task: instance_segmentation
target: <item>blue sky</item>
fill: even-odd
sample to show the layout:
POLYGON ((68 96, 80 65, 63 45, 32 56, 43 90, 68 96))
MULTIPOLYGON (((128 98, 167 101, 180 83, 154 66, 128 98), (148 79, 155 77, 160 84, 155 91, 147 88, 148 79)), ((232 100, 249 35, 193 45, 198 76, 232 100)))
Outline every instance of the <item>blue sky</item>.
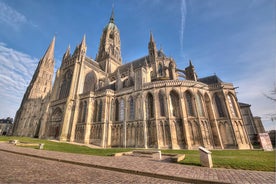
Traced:
POLYGON ((111 12, 113 1, 115 12, 115 22, 120 30, 122 55, 124 64, 147 54, 147 46, 149 39, 149 32, 152 31, 158 48, 163 48, 165 54, 174 58, 178 68, 185 68, 190 58, 193 63, 200 78, 216 73, 223 81, 234 83, 234 86, 239 87, 237 91, 239 101, 251 104, 251 108, 255 116, 261 116, 266 130, 275 129, 275 123, 270 120, 269 115, 275 113, 276 105, 262 94, 269 94, 275 85, 276 53, 276 0, 238 0, 234 1, 222 0, 136 0, 129 1, 125 0, 57 0, 0 0, 0 118, 9 116, 14 117, 37 64, 45 52, 54 35, 56 35, 55 57, 57 69, 60 65, 61 58, 69 44, 72 52, 85 34, 88 48, 87 55, 95 59, 103 28, 108 23, 111 12))

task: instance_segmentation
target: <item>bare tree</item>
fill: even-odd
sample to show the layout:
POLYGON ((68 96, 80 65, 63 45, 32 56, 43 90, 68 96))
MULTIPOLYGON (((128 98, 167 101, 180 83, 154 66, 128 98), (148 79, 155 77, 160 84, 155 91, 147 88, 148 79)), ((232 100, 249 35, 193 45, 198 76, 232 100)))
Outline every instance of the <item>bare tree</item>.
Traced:
POLYGON ((264 94, 266 98, 267 97, 269 99, 274 101, 275 103, 276 101, 276 86, 274 83, 274 88, 270 93, 270 95, 264 94))
MULTIPOLYGON (((264 93, 264 96, 269 99, 275 102, 276 102, 276 86, 274 82, 274 87, 272 91, 271 91, 269 95, 264 93)), ((271 121, 275 121, 276 119, 276 113, 272 113, 274 114, 270 114, 270 117, 271 121)))

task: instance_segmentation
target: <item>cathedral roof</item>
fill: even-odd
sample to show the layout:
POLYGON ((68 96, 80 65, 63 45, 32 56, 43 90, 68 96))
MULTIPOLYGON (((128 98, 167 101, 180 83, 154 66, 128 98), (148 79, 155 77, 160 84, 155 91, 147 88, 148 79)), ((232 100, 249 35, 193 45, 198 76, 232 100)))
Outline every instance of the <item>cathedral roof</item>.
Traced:
MULTIPOLYGON (((129 70, 130 66, 132 65, 132 66, 134 70, 138 68, 145 67, 149 62, 149 56, 148 55, 144 56, 138 59, 132 61, 120 66, 121 67, 117 67, 119 68, 115 71, 116 74, 118 69, 121 73, 127 70, 129 70)), ((161 57, 166 57, 166 56, 162 50, 159 50, 158 52, 158 56, 161 57)))
POLYGON ((250 104, 246 104, 246 103, 239 102, 239 106, 242 107, 252 106, 250 104))
POLYGON ((166 56, 161 48, 157 53, 159 57, 166 57, 166 56))
POLYGON ((142 57, 133 61, 120 66, 121 67, 118 67, 114 73, 117 73, 118 68, 121 74, 122 73, 126 71, 130 71, 129 70, 132 64, 133 69, 135 70, 135 69, 143 67, 147 65, 149 56, 148 55, 143 57, 142 57))
POLYGON ((223 82, 217 75, 213 75, 211 76, 210 76, 198 79, 198 81, 200 81, 201 82, 210 85, 208 84, 222 83, 223 82))

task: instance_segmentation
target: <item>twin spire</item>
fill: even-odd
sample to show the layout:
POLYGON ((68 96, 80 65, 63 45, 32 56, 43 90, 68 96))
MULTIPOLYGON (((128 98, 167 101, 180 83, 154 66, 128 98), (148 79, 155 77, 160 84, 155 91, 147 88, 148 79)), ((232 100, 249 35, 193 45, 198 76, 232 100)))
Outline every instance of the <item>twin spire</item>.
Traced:
POLYGON ((50 44, 42 59, 42 60, 45 59, 54 59, 54 54, 55 40, 55 36, 54 36, 51 43, 50 44))

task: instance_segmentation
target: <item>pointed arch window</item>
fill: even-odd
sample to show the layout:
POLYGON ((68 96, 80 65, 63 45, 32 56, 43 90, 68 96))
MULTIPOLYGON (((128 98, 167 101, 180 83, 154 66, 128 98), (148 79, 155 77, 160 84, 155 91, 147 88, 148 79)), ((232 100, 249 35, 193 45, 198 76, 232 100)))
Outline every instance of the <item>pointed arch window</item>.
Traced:
POLYGON ((195 116, 194 110, 194 106, 191 92, 187 91, 186 93, 185 91, 185 97, 187 110, 188 116, 195 116))
POLYGON ((129 112, 129 118, 130 120, 134 120, 135 116, 135 105, 134 100, 132 96, 130 96, 129 101, 129 110, 130 114, 129 112))
POLYGON ((120 110, 119 115, 119 121, 124 121, 124 108, 125 104, 124 103, 124 99, 121 99, 120 102, 120 108, 119 112, 120 110))
POLYGON ((84 83, 83 92, 84 93, 91 91, 94 91, 95 89, 95 85, 96 87, 97 80, 96 76, 94 72, 88 72, 90 73, 86 74, 84 83))
POLYGON ((102 119, 102 111, 103 105, 102 100, 100 100, 98 110, 98 114, 97 115, 98 119, 97 119, 99 123, 102 119))
POLYGON ((222 103, 220 98, 217 93, 216 95, 215 93, 215 101, 217 109, 217 110, 219 117, 225 117, 225 113, 224 112, 222 103))
POLYGON ((147 98, 147 103, 146 108, 147 106, 147 111, 146 111, 147 113, 147 117, 146 115, 147 119, 153 118, 154 116, 154 104, 153 97, 151 93, 148 93, 147 98))
POLYGON ((115 102, 114 106, 115 105, 114 111, 115 110, 114 114, 115 112, 115 121, 119 121, 119 103, 117 99, 116 98, 115 102))
POLYGON ((179 98, 178 94, 174 91, 171 91, 170 94, 170 102, 171 110, 171 114, 176 117, 179 117, 179 98))
POLYGON ((52 118, 51 116, 52 121, 61 121, 62 117, 62 111, 59 107, 55 109, 52 115, 52 118))
POLYGON ((165 116, 165 105, 164 96, 160 91, 159 93, 159 98, 160 112, 160 116, 165 116))
POLYGON ((59 99, 62 99, 68 97, 70 89, 72 78, 72 71, 70 70, 68 70, 65 74, 63 78, 63 83, 62 81, 59 97, 59 99))
POLYGON ((204 113, 203 107, 202 98, 200 94, 196 94, 196 104, 198 111, 200 117, 204 117, 205 116, 204 113))
POLYGON ((227 97, 230 109, 231 113, 233 117, 237 117, 237 110, 235 105, 235 101, 233 95, 232 94, 228 94, 227 97))
POLYGON ((98 105, 97 101, 95 101, 94 108, 93 121, 96 122, 97 120, 97 111, 98 105))
POLYGON ((82 119, 83 106, 83 102, 81 102, 79 107, 79 111, 78 122, 81 123, 82 119))
POLYGON ((82 118, 82 122, 85 122, 86 120, 87 104, 87 103, 88 102, 84 101, 83 109, 82 118))
POLYGON ((161 63, 159 63, 158 68, 158 72, 160 76, 163 76, 163 68, 161 63))

